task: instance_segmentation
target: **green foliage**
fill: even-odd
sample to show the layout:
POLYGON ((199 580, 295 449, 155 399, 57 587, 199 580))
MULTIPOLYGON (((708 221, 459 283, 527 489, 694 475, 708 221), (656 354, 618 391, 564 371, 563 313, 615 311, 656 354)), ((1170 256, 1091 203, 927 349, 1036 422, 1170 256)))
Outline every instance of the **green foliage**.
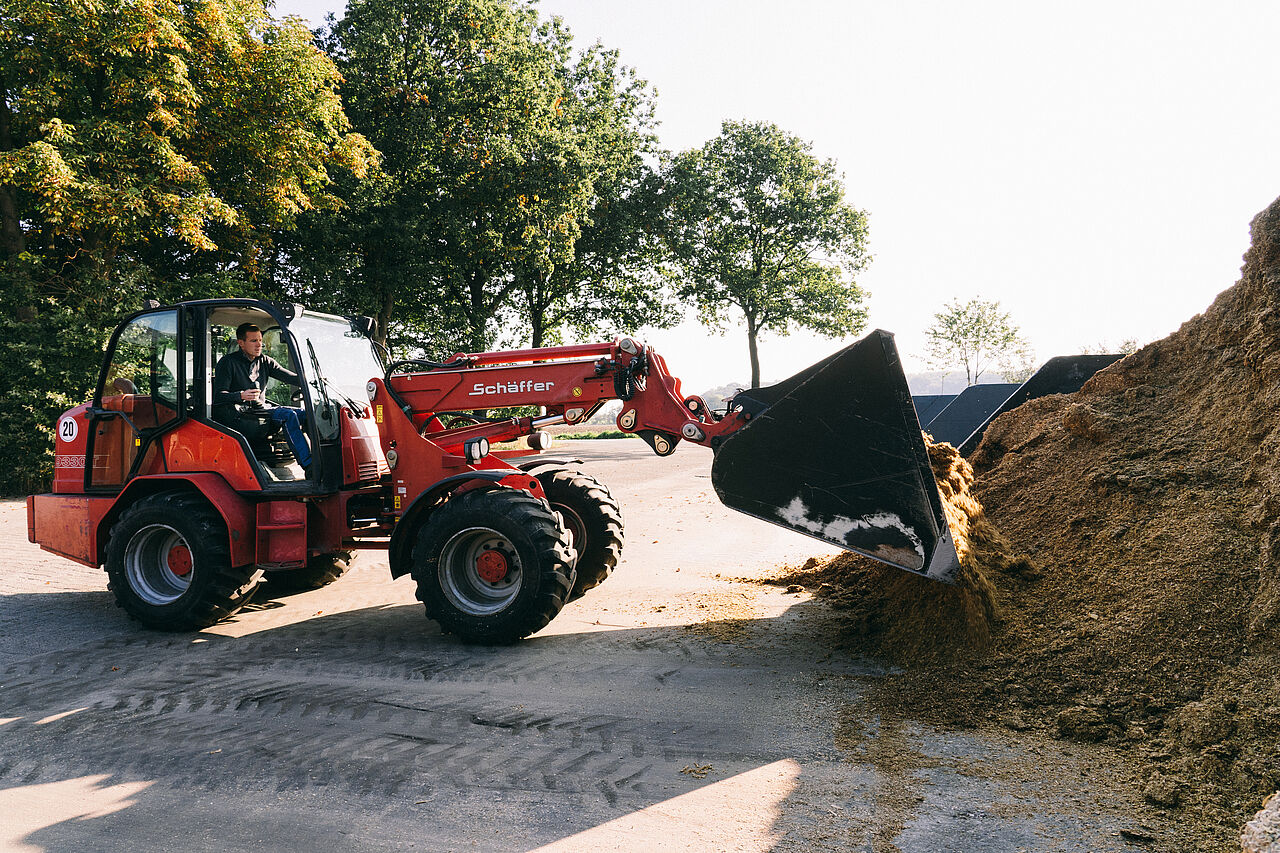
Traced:
POLYGON ((311 35, 299 22, 271 20, 260 0, 13 0, 0 7, 0 309, 6 323, 0 357, 6 403, 0 450, 18 462, 0 475, 0 491, 27 488, 41 476, 47 433, 60 410, 85 400, 97 376, 102 344, 120 316, 140 307, 143 292, 167 300, 249 291, 272 252, 273 236, 306 210, 336 206, 340 200, 329 191, 332 176, 364 174, 376 155, 364 139, 349 133, 337 92, 338 70, 311 42, 311 35))
POLYGON ((1001 310, 999 302, 975 298, 963 303, 954 299, 934 316, 934 324, 926 330, 927 346, 926 360, 932 368, 945 368, 963 365, 967 384, 974 385, 991 366, 1003 365, 1006 377, 1028 376, 1033 357, 1017 326, 1012 323, 1009 314, 1001 310))
POLYGON ((753 386, 760 383, 757 335, 766 329, 785 336, 796 325, 831 338, 856 333, 866 325, 865 294, 853 278, 868 263, 866 214, 845 203, 843 185, 834 162, 815 159, 808 144, 770 123, 724 122, 720 135, 697 150, 684 152, 667 163, 666 176, 672 197, 670 234, 682 283, 681 295, 696 302, 702 323, 713 328, 723 328, 733 308, 742 313, 747 327, 753 386))
POLYGON ((587 190, 589 208, 580 220, 570 255, 559 263, 516 266, 518 318, 527 329, 532 347, 559 342, 566 331, 597 339, 603 331, 634 330, 642 326, 665 328, 678 322, 680 314, 663 285, 662 266, 668 250, 662 235, 665 202, 661 177, 645 160, 657 154, 652 92, 633 70, 620 65, 618 54, 597 44, 584 51, 568 69, 569 83, 561 106, 575 131, 565 139, 578 149, 589 185, 567 185, 562 189, 572 193, 587 190))
POLYGON ((377 315, 384 330, 395 320, 463 332, 465 346, 482 350, 495 334, 495 317, 513 298, 512 264, 547 264, 567 256, 583 204, 548 191, 576 169, 557 141, 568 35, 557 27, 539 25, 534 9, 505 0, 353 0, 342 20, 332 20, 320 39, 342 70, 347 109, 355 125, 383 153, 382 173, 352 189, 350 213, 316 218, 315 228, 336 236, 336 250, 298 260, 306 283, 327 292, 354 278, 363 306, 377 315))
POLYGON ((362 173, 374 155, 365 140, 349 134, 336 90, 337 72, 332 63, 311 45, 309 32, 297 21, 274 22, 259 2, 127 0, 13 0, 0 15, 0 209, 6 252, 32 251, 57 264, 90 268, 98 277, 112 274, 117 257, 132 250, 146 253, 153 269, 161 253, 173 262, 217 249, 223 262, 251 269, 270 229, 288 225, 299 211, 336 202, 325 191, 333 165, 362 173))
MULTIPOLYGON (((67 309, 50 302, 42 303, 38 321, 21 315, 10 299, 0 299, 0 401, 0 449, 6 462, 0 469, 0 494, 22 494, 45 489, 52 475, 55 421, 59 413, 87 401, 97 378, 102 352, 101 318, 85 311, 67 309)), ((22 284, 13 280, 23 272, 10 270, 8 284, 22 284)))
POLYGON ((639 285, 650 269, 637 252, 653 241, 624 242, 620 230, 635 221, 643 207, 628 201, 643 174, 642 154, 652 148, 652 95, 642 80, 618 64, 617 53, 595 46, 575 55, 570 34, 559 20, 540 21, 534 6, 513 0, 354 0, 341 20, 331 19, 320 40, 337 60, 345 80, 343 92, 354 126, 382 151, 382 171, 348 188, 346 209, 307 217, 290 255, 303 291, 379 317, 379 326, 395 337, 409 329, 438 353, 492 347, 505 324, 536 344, 553 341, 562 328, 630 320, 637 314, 662 320, 665 312, 652 288, 639 285))
POLYGON ((599 185, 605 188, 583 223, 581 233, 574 244, 572 258, 544 272, 524 270, 518 272, 518 323, 528 331, 531 346, 541 346, 560 342, 567 333, 596 340, 614 331, 631 332, 641 327, 666 328, 678 323, 682 313, 666 286, 664 263, 669 253, 662 235, 665 200, 662 194, 661 176, 639 161, 625 175, 601 177, 599 185))

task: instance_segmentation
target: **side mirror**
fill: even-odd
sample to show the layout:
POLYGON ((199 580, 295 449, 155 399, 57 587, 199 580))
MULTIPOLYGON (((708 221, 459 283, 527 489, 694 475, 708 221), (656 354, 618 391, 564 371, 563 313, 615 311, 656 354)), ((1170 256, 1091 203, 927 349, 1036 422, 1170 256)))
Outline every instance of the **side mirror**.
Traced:
POLYGON ((376 319, 370 316, 361 316, 353 319, 352 324, 353 328, 367 338, 374 338, 376 330, 376 319))

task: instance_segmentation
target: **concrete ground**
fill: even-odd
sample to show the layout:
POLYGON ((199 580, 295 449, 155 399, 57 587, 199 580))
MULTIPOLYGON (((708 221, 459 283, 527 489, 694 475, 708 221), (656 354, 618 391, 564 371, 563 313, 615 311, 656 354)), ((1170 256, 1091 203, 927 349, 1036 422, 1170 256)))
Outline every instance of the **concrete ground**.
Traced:
POLYGON ((879 717, 864 699, 884 667, 830 648, 837 616, 812 598, 738 580, 778 565, 832 552, 820 543, 722 508, 710 487, 710 452, 683 444, 674 457, 658 460, 640 440, 562 442, 552 454, 581 456, 584 469, 609 484, 624 508, 627 542, 622 566, 604 585, 569 605, 547 629, 513 648, 464 647, 425 619, 409 578, 391 581, 383 554, 363 553, 348 575, 324 590, 258 601, 235 619, 198 634, 161 634, 137 627, 115 605, 102 573, 40 551, 27 542, 23 502, 0 502, 0 851, 467 851, 687 850, 762 851, 1111 851, 1143 837, 1131 802, 1119 795, 1110 757, 1103 751, 976 731, 950 732, 879 717))

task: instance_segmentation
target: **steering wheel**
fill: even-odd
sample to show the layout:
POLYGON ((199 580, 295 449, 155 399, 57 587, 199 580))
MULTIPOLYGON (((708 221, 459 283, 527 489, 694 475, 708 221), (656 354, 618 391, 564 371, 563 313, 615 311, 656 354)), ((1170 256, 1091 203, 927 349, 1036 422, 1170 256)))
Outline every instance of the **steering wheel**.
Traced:
POLYGON ((258 400, 259 406, 249 407, 241 410, 241 414, 263 420, 267 420, 272 417, 271 413, 274 408, 276 408, 275 404, 265 400, 258 400))

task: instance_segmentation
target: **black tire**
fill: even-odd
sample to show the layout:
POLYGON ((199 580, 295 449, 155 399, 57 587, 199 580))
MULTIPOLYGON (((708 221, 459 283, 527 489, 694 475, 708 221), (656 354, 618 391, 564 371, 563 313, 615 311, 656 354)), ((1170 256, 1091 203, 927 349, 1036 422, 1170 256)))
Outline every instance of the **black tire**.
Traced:
POLYGON ((479 418, 468 415, 453 415, 445 419, 444 425, 446 429, 453 429, 470 426, 478 425, 483 422, 479 418))
POLYGON ((546 494, 552 509, 560 514, 571 538, 570 542, 576 552, 576 578, 570 599, 576 599, 605 580, 617 566, 624 541, 624 528, 621 509, 607 487, 590 475, 572 469, 554 468, 535 473, 546 494))
POLYGON ((454 634, 467 643, 497 645, 515 642, 545 627, 564 606, 573 584, 572 554, 565 530, 545 503, 523 491, 501 488, 463 492, 433 510, 416 534, 412 557, 412 573, 427 616, 439 623, 444 632, 454 634))
POLYGON ((268 594, 302 592, 321 588, 335 581, 347 572, 354 557, 353 552, 342 550, 311 557, 306 566, 298 569, 272 570, 265 572, 265 590, 268 594))
POLYGON ((107 552, 108 585, 118 604, 133 618, 150 628, 172 631, 198 630, 230 617, 248 603, 256 589, 255 566, 231 567, 227 528, 220 516, 202 496, 186 491, 157 493, 141 499, 124 511, 111 529, 107 552))

